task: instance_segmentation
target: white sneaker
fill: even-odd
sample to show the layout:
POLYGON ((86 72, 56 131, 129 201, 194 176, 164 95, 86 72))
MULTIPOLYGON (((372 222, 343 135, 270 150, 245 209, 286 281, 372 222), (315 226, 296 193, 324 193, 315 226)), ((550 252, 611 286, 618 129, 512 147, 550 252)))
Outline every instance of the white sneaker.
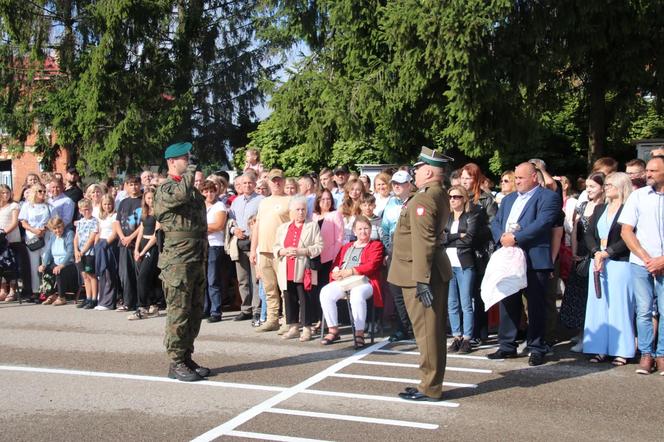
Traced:
POLYGON ((111 310, 107 307, 98 305, 94 307, 94 310, 102 311, 106 311, 111 310))
POLYGON ((575 345, 570 348, 570 351, 577 353, 582 353, 583 351, 583 342, 582 340, 578 342, 575 345))

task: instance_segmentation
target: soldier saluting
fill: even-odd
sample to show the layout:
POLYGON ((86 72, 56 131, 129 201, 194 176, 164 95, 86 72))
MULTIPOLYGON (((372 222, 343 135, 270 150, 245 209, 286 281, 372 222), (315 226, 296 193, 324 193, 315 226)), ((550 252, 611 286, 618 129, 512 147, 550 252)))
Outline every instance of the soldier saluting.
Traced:
POLYGON ((168 146, 163 157, 167 160, 169 179, 156 189, 154 197, 154 210, 157 221, 161 224, 164 235, 163 249, 159 257, 160 278, 162 279, 167 303, 167 317, 164 343, 171 361, 168 377, 188 382, 201 380, 210 374, 210 370, 195 363, 191 356, 194 351, 194 341, 199 332, 203 311, 204 295, 206 283, 205 274, 205 264, 207 245, 207 227, 205 199, 194 186, 194 178, 197 166, 190 163, 191 143, 183 142, 168 146))
POLYGON ((415 183, 418 189, 403 205, 393 238, 393 255, 388 275, 389 282, 402 288, 407 311, 412 323, 415 337, 420 353, 419 362, 421 374, 421 381, 417 388, 408 387, 398 395, 403 399, 418 401, 439 401, 442 397, 442 385, 446 364, 445 319, 447 315, 448 283, 452 276, 450 262, 441 244, 443 231, 450 214, 448 195, 442 186, 443 166, 452 159, 423 146, 417 161, 414 165, 415 183))

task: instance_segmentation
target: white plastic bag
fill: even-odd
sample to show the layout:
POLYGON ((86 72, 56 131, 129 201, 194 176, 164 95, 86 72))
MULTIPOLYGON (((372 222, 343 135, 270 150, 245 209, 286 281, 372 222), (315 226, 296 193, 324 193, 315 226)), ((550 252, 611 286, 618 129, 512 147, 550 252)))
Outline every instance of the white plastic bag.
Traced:
POLYGON ((484 302, 486 311, 495 304, 506 298, 518 292, 527 286, 527 266, 525 254, 521 248, 517 247, 502 247, 492 254, 486 268, 485 274, 481 284, 481 297, 484 302))

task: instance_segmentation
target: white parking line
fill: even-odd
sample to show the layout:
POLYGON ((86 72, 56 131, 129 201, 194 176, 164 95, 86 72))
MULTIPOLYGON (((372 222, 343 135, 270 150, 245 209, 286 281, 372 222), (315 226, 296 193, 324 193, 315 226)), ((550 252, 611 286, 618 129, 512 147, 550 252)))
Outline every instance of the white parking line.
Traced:
POLYGON ((32 367, 14 366, 10 366, 0 365, 0 370, 5 371, 67 375, 91 377, 107 378, 156 382, 176 383, 181 385, 196 386, 207 386, 265 391, 281 392, 287 389, 283 387, 271 386, 249 384, 209 381, 187 382, 183 382, 165 377, 138 375, 119 373, 73 370, 32 367))
POLYGON ((330 375, 361 359, 368 354, 390 343, 386 340, 364 348, 358 352, 347 358, 336 363, 322 371, 292 387, 287 389, 272 397, 241 413, 234 418, 224 423, 193 439, 194 442, 207 442, 228 434, 241 425, 280 403, 304 391, 311 386, 321 381, 330 375))
POLYGON ((356 416, 339 414, 315 412, 289 409, 276 408, 273 408, 266 411, 272 413, 299 416, 318 418, 340 420, 376 424, 388 425, 432 430, 437 429, 440 425, 408 421, 356 416))
MULTIPOLYGON (((372 361, 358 361, 353 362, 359 364, 374 365, 391 366, 396 367, 415 368, 419 368, 419 364, 395 363, 390 362, 372 361)), ((492 373, 492 370, 471 368, 453 367, 447 366, 446 371, 468 372, 475 373, 483 373, 488 374, 492 373)))
MULTIPOLYGON (((419 384, 420 380, 416 379, 398 378, 366 375, 362 375, 341 373, 336 373, 331 375, 331 377, 372 380, 388 382, 394 382, 415 384, 419 384)), ((443 386, 453 387, 468 388, 476 388, 479 386, 476 384, 461 383, 451 382, 443 382, 443 386)))
MULTIPOLYGON (((497 362, 504 361, 504 359, 495 359, 491 360, 486 357, 487 356, 467 355, 451 354, 447 353, 447 358, 479 360, 491 362, 497 362)), ((413 351, 391 350, 382 349, 375 352, 376 353, 397 354, 414 355, 420 355, 420 351, 413 351)))
POLYGON ((284 436, 261 433, 241 431, 229 431, 226 435, 245 438, 264 440, 278 441, 289 442, 331 442, 324 440, 316 439, 300 438, 289 436, 284 436))
POLYGON ((309 389, 301 391, 301 393, 306 394, 316 395, 357 399, 381 401, 388 402, 398 402, 402 404, 421 405, 426 405, 444 407, 455 408, 459 406, 458 403, 443 401, 434 402, 424 401, 407 401, 396 396, 382 396, 351 393, 322 390, 307 390, 309 389))

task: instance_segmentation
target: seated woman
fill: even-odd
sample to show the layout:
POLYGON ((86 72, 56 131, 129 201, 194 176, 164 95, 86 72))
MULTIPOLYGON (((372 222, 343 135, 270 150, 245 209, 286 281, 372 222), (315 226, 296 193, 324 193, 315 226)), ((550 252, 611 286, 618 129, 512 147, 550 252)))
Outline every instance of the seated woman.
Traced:
POLYGON ((617 223, 625 201, 632 190, 631 180, 627 174, 619 172, 608 175, 604 183, 606 203, 595 206, 585 237, 587 248, 594 259, 589 271, 588 293, 583 336, 583 353, 594 354, 589 362, 598 363, 607 361, 607 355, 613 357, 612 365, 625 365, 628 359, 634 357, 636 351, 634 322, 635 310, 634 289, 629 260, 630 252, 621 236, 621 226, 617 223), (599 271, 599 282, 601 287, 598 291, 595 285, 594 271, 599 271))
POLYGON ((344 297, 346 291, 342 285, 344 279, 352 276, 361 275, 365 277, 363 281, 348 290, 350 294, 350 301, 355 331, 355 343, 359 347, 364 346, 364 331, 367 309, 366 300, 374 296, 374 305, 382 307, 382 299, 380 285, 381 268, 383 261, 383 244, 379 241, 370 239, 372 227, 371 222, 364 216, 358 214, 353 225, 353 232, 357 239, 344 245, 335 259, 330 277, 332 281, 321 289, 320 298, 323 314, 328 325, 328 333, 321 341, 321 345, 329 345, 340 339, 338 324, 337 301, 344 297))
POLYGON ((67 304, 65 293, 78 291, 78 276, 76 266, 74 260, 74 231, 70 229, 65 232, 65 225, 63 221, 60 217, 56 216, 49 220, 47 226, 50 232, 46 245, 43 250, 42 263, 38 268, 39 272, 54 275, 56 280, 57 294, 50 295, 43 303, 45 305, 52 304, 57 306, 67 304))
MULTIPOLYGON (((274 255, 278 260, 278 267, 277 276, 280 289, 286 293, 285 311, 288 331, 282 335, 282 339, 292 339, 300 336, 302 342, 311 340, 313 323, 318 320, 316 309, 317 305, 311 298, 317 292, 310 290, 306 290, 304 281, 309 259, 319 256, 323 248, 323 241, 317 222, 306 222, 307 210, 307 199, 302 196, 295 196, 290 201, 289 205, 291 222, 280 225, 277 230, 275 244, 273 250, 274 255), (299 326, 301 316, 303 320, 303 334, 299 336, 299 326)), ((316 271, 311 269, 311 284, 316 284, 316 271)))

